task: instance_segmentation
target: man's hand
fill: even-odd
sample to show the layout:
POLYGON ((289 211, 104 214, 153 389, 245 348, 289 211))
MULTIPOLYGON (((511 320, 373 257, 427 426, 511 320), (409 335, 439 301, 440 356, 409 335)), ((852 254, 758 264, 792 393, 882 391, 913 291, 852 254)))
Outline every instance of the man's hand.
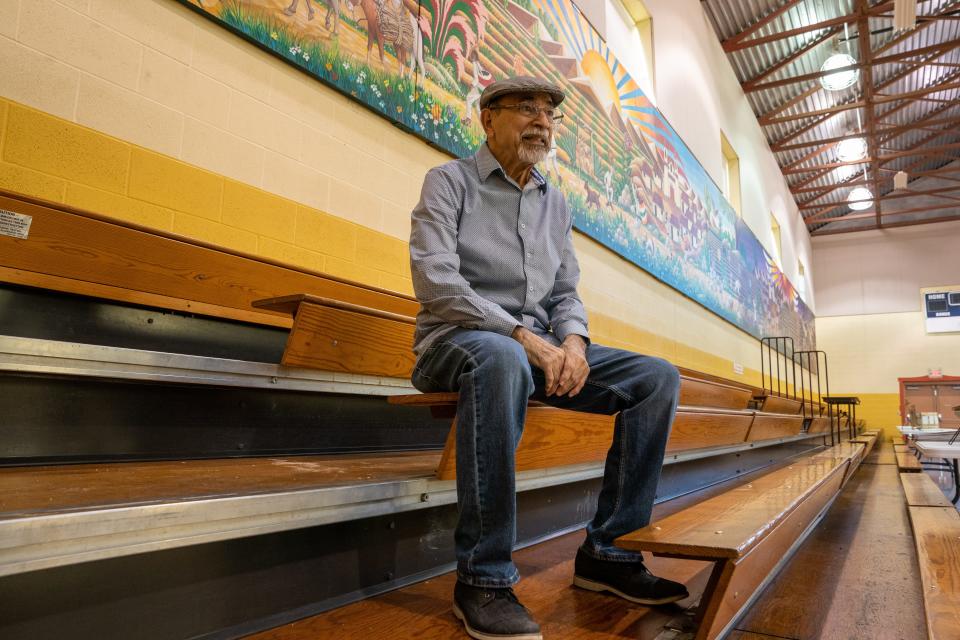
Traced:
POLYGON ((564 365, 557 385, 556 394, 574 397, 581 391, 586 382, 590 370, 586 357, 586 343, 580 335, 570 334, 565 339, 561 346, 565 354, 564 365))
POLYGON ((512 337, 519 342, 524 349, 531 364, 542 370, 544 374, 546 386, 545 391, 548 396, 555 393, 564 368, 564 363, 566 356, 566 351, 552 345, 524 327, 520 326, 512 332, 512 337))
POLYGON ((517 327, 512 335, 523 347, 531 364, 542 370, 545 378, 545 392, 547 396, 556 395, 567 395, 571 398, 581 392, 589 373, 589 367, 585 357, 586 343, 579 335, 568 335, 559 349, 524 327, 517 327))

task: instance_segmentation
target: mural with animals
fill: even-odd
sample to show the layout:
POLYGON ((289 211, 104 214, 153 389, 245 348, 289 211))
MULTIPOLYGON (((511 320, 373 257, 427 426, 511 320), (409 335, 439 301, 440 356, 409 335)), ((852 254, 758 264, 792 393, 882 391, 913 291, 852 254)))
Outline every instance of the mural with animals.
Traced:
POLYGON ((457 156, 471 155, 483 139, 477 102, 482 90, 496 79, 521 74, 541 76, 565 87, 564 118, 555 131, 554 146, 541 170, 564 192, 577 228, 753 336, 792 336, 799 348, 815 348, 814 316, 772 258, 734 211, 692 153, 571 0, 179 0, 224 24, 417 135, 457 156))

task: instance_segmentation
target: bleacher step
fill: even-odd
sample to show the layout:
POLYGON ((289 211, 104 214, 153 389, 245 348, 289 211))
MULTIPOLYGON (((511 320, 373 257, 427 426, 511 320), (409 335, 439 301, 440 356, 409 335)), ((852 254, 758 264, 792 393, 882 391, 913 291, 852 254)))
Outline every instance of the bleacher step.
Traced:
MULTIPOLYGON (((514 559, 523 578, 516 588, 517 595, 541 624, 544 638, 576 638, 580 640, 600 640, 616 637, 653 638, 699 596, 709 576, 709 564, 703 562, 655 558, 647 564, 659 575, 687 583, 692 597, 669 607, 646 607, 629 603, 609 595, 582 590, 572 586, 573 559, 584 534, 579 531, 515 552, 514 559)), ((448 640, 466 638, 461 624, 452 613, 451 601, 455 580, 453 572, 442 576, 280 627, 249 636, 246 640, 313 640, 319 638, 336 638, 340 640, 367 640, 383 638, 394 640, 448 640)))
POLYGON ((922 582, 928 635, 931 640, 942 640, 955 639, 960 628, 960 542, 960 515, 955 507, 938 507, 920 506, 909 508, 910 518, 914 534, 922 582))
MULTIPOLYGON (((824 519, 736 626, 741 632, 758 634, 758 638, 830 639, 849 638, 888 638, 925 639, 922 590, 911 548, 910 528, 896 469, 893 465, 868 464, 861 467, 842 491, 824 519)), ((727 638, 754 638, 732 634, 727 638)), ((889 444, 884 444, 882 450, 890 451, 889 444)))
MULTIPOLYGON (((706 587, 712 563, 645 555, 646 564, 658 575, 684 582, 692 595, 687 599, 665 607, 643 607, 609 595, 572 587, 573 558, 584 537, 581 530, 514 552, 514 558, 522 577, 515 591, 541 624, 545 638, 575 638, 579 640, 606 640, 610 638, 656 638, 666 625, 689 624, 690 610, 706 587)), ((452 615, 451 599, 456 575, 450 573, 250 636, 247 640, 303 640, 328 637, 349 640, 389 637, 393 640, 445 640, 464 637, 461 624, 452 615)), ((653 520, 657 520, 771 472, 769 467, 654 506, 653 520)))
POLYGON ((951 507, 951 503, 937 484, 926 473, 900 472, 900 479, 908 506, 951 507))

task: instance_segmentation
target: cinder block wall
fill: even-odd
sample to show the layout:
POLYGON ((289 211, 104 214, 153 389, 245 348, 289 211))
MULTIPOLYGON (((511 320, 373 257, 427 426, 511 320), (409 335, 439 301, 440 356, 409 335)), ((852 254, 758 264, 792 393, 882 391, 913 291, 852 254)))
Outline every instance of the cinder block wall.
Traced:
MULTIPOLYGON (((406 243, 411 212, 425 171, 450 157, 171 0, 5 0, 0 3, 0 186, 5 188, 391 290, 412 294, 406 243)), ((577 234, 576 244, 583 272, 581 293, 588 307, 594 340, 669 358, 676 364, 758 385, 759 349, 756 340, 588 238, 577 234), (744 365, 744 374, 734 374, 734 362, 744 365)))

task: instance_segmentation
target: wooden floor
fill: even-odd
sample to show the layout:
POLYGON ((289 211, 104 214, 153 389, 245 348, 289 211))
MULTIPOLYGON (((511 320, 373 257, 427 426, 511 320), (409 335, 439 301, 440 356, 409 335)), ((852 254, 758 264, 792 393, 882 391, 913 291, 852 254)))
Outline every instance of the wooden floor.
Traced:
MULTIPOLYGON (((895 462, 889 443, 877 446, 842 492, 826 517, 728 637, 735 640, 891 639, 920 640, 926 638, 921 591, 911 532, 895 462)), ((532 610, 547 639, 577 640, 652 639, 660 635, 664 624, 678 617, 689 601, 658 608, 641 607, 610 596, 572 588, 573 557, 583 535, 579 531, 517 552, 514 556, 523 578, 516 590, 522 601, 532 610)), ((302 640, 317 638, 367 639, 375 638, 439 640, 467 638, 451 611, 451 596, 456 576, 449 574, 249 637, 253 640, 302 640)), ((648 562, 653 570, 666 577, 688 581, 694 599, 705 584, 707 564, 656 558, 648 562)), ((702 494, 656 506, 655 519, 708 495, 702 494)), ((726 489, 722 485, 704 493, 710 494, 726 489)))
POLYGON ((94 508, 106 508, 171 501, 182 501, 364 484, 432 476, 440 458, 440 451, 383 454, 310 456, 200 460, 157 462, 134 462, 5 468, 0 470, 0 519, 94 508))

